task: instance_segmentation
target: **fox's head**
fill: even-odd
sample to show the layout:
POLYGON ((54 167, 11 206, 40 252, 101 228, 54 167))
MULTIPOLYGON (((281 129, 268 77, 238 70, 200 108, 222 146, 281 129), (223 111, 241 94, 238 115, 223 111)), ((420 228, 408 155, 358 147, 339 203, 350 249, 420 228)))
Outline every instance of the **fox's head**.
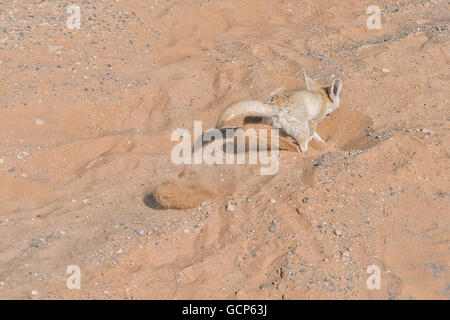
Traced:
POLYGON ((329 87, 323 87, 310 78, 304 73, 306 85, 308 90, 315 91, 324 91, 327 97, 326 106, 326 115, 330 114, 339 107, 340 101, 339 97, 342 87, 342 81, 339 79, 334 79, 329 87))

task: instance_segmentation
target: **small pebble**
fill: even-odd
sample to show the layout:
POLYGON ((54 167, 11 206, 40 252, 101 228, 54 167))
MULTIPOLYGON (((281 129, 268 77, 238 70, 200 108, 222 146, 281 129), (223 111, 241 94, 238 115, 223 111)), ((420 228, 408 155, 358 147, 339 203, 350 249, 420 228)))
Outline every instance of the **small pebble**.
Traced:
POLYGON ((276 233, 277 229, 277 226, 275 221, 272 221, 270 227, 269 226, 269 231, 272 233, 276 233))
POLYGON ((230 202, 228 202, 225 206, 226 211, 229 212, 233 212, 235 210, 235 206, 230 202))
POLYGON ((425 134, 430 134, 430 135, 434 134, 433 131, 432 131, 428 129, 422 128, 424 129, 420 129, 421 132, 425 134))
POLYGON ((63 49, 63 46, 59 45, 48 45, 48 49, 50 53, 51 52, 63 49))

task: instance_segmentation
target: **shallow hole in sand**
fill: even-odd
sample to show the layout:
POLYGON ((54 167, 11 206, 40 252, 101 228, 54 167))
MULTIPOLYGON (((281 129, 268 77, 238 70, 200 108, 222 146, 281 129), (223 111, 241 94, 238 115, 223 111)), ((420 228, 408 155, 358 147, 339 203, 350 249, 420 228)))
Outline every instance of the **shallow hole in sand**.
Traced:
MULTIPOLYGON (((329 144, 334 144, 338 149, 343 151, 358 150, 368 150, 380 142, 375 137, 375 135, 372 127, 373 125, 373 120, 365 114, 356 110, 349 109, 348 107, 343 106, 325 118, 325 120, 318 126, 317 133, 329 144)), ((319 143, 313 142, 315 146, 319 143)))

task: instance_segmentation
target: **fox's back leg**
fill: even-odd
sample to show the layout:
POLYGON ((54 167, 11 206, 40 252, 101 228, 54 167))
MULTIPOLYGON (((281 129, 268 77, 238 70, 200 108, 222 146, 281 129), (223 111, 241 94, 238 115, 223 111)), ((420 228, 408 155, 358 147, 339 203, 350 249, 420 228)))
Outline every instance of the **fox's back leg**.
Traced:
POLYGON ((311 139, 310 138, 310 130, 309 125, 307 121, 296 121, 294 122, 290 122, 286 131, 288 132, 291 137, 295 139, 298 144, 299 145, 302 152, 306 152, 308 148, 308 145, 311 139))
POLYGON ((313 120, 309 122, 310 136, 310 141, 312 140, 316 140, 320 142, 325 143, 325 141, 317 134, 316 129, 318 124, 317 121, 313 120))

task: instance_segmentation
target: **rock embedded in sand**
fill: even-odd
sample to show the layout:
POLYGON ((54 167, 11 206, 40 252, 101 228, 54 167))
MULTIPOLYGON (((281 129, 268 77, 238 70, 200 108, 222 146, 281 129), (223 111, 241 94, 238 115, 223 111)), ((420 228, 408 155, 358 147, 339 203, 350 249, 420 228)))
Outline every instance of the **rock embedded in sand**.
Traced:
POLYGON ((50 53, 51 52, 61 50, 64 48, 62 45, 48 45, 48 49, 50 53))
POLYGON ((226 203, 225 208, 227 212, 231 212, 235 211, 235 207, 231 202, 227 202, 229 203, 226 203))
POLYGON ((276 233, 277 229, 277 226, 275 221, 272 221, 270 227, 269 226, 269 231, 272 233, 276 233))

